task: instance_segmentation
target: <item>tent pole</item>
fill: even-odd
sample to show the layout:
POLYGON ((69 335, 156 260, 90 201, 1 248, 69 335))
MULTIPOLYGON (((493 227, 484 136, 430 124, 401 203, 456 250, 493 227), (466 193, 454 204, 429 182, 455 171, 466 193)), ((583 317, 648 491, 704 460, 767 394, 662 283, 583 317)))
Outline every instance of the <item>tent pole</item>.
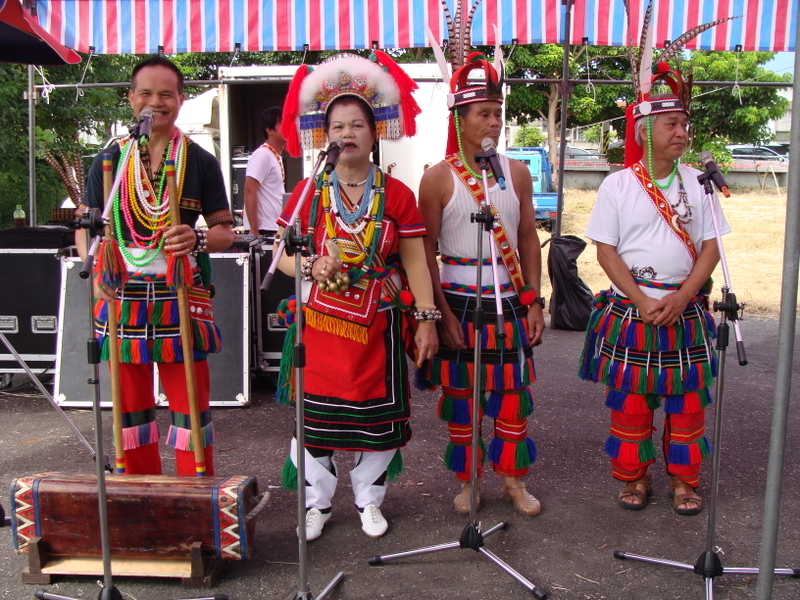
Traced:
POLYGON ((29 137, 29 198, 28 221, 29 226, 34 227, 37 221, 36 212, 36 161, 35 118, 36 95, 35 82, 35 71, 33 65, 28 65, 28 82, 27 93, 29 117, 28 121, 29 137))
POLYGON ((562 4, 565 5, 564 34, 564 44, 562 75, 562 80, 560 84, 561 111, 560 126, 559 163, 557 197, 557 215, 552 232, 553 236, 561 236, 561 225, 564 201, 564 165, 566 153, 566 135, 568 112, 568 100, 571 93, 572 85, 569 81, 569 65, 570 49, 569 38, 571 30, 571 11, 574 0, 562 0, 562 4))
MULTIPOLYGON (((800 151, 800 128, 794 126, 790 133, 790 158, 787 187, 787 202, 778 343, 776 378, 774 394, 769 457, 764 505, 757 596, 758 600, 768 600, 772 597, 773 579, 780 514, 780 501, 788 415, 791 389, 798 291, 798 265, 800 258, 800 151)), ((800 81, 797 76, 800 71, 800 52, 795 51, 793 94, 795 98, 800 98, 800 81)), ((800 102, 793 102, 791 114, 793 122, 800 123, 800 102)), ((800 30, 795 38, 795 49, 800 48, 800 30)))

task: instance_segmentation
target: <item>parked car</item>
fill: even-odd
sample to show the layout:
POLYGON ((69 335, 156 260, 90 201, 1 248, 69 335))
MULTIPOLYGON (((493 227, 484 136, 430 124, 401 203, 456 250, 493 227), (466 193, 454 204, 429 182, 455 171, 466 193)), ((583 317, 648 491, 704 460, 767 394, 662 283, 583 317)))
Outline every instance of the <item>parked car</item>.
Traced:
POLYGON ((566 147, 565 160, 570 161, 590 161, 592 162, 605 160, 602 156, 598 154, 582 148, 567 145, 566 147))
POLYGON ((760 161, 764 162, 769 161, 787 164, 789 158, 776 152, 776 151, 764 146, 746 145, 728 145, 727 148, 731 153, 734 162, 753 162, 760 161))

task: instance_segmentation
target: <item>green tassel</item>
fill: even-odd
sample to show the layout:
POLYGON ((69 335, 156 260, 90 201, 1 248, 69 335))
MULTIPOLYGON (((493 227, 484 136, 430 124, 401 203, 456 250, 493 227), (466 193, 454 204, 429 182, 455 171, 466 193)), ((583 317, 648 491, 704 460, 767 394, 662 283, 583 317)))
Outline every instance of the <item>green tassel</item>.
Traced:
POLYGON ((289 455, 287 457, 282 470, 281 477, 282 487, 285 489, 295 491, 298 489, 297 484, 297 468, 289 455))
POLYGON ((647 393, 645 395, 645 401, 647 405, 650 410, 655 410, 661 407, 661 401, 659 396, 655 394, 647 393))
POLYGON ((403 473, 404 469, 404 465, 401 450, 397 449, 390 463, 387 468, 387 476, 390 481, 394 481, 403 473))
POLYGON ((200 270, 202 285, 205 289, 211 289, 212 269, 211 258, 207 253, 199 252, 196 257, 196 262, 197 266, 200 270))
POLYGON ((293 348, 295 340, 296 324, 292 323, 287 329, 284 339, 282 354, 278 375, 275 398, 276 402, 283 405, 291 405, 294 399, 293 372, 293 348))
POLYGON ((639 444, 639 459, 640 463, 645 463, 655 459, 656 457, 656 450, 653 444, 652 439, 648 439, 639 444))
POLYGON ((122 339, 120 343, 120 349, 119 358, 120 362, 125 363, 133 363, 132 343, 134 343, 130 340, 122 339))
POLYGON ((523 439, 523 442, 517 444, 515 455, 515 469, 523 469, 528 467, 534 462, 533 458, 530 454, 528 445, 523 439))
POLYGON ((106 336, 101 339, 101 361, 110 361, 109 354, 109 338, 110 337, 106 336))

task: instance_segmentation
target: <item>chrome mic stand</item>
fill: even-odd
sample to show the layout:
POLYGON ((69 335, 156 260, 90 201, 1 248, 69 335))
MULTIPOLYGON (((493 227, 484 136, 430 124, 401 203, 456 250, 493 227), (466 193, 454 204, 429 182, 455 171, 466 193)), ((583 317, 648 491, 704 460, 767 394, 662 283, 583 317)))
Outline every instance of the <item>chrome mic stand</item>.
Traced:
MULTIPOLYGON (((713 440, 714 455, 712 461, 711 479, 706 542, 706 549, 699 557, 694 565, 686 563, 634 554, 618 550, 613 552, 615 557, 623 560, 628 559, 674 567, 691 571, 704 577, 706 599, 713 600, 713 586, 714 578, 727 573, 740 574, 759 574, 759 568, 739 567, 723 567, 719 554, 715 550, 715 535, 718 491, 721 454, 721 431, 722 427, 726 353, 728 345, 730 329, 728 321, 733 322, 739 366, 746 366, 747 362, 739 321, 739 315, 746 305, 738 303, 731 286, 731 281, 721 236, 716 204, 714 198, 711 174, 706 172, 698 176, 698 181, 703 185, 707 200, 710 205, 725 284, 721 287, 722 300, 714 303, 714 310, 720 312, 721 318, 717 329, 718 373, 715 394, 715 424, 713 440)), ((775 569, 773 574, 800 577, 800 569, 775 569)))
MULTIPOLYGON (((294 256, 295 268, 295 289, 296 307, 295 322, 296 326, 292 360, 295 368, 296 449, 297 483, 297 520, 299 588, 292 600, 314 600, 309 588, 307 570, 306 501, 305 476, 304 383, 305 347, 303 343, 302 276, 301 255, 310 255, 313 242, 310 235, 301 235, 300 212, 307 199, 321 165, 327 155, 327 151, 321 151, 312 173, 308 178, 290 218, 291 226, 284 230, 279 243, 275 249, 272 262, 259 287, 262 293, 268 289, 284 250, 288 256, 294 256)), ((321 600, 327 596, 343 577, 344 573, 340 571, 318 595, 316 600, 321 600)))
MULTIPOLYGON (((471 215, 471 221, 478 224, 477 231, 476 303, 474 312, 473 397, 471 416, 472 420, 470 457, 471 461, 470 476, 470 522, 463 530, 458 541, 451 542, 388 555, 378 555, 369 559, 369 565, 376 566, 392 560, 457 548, 474 550, 487 558, 521 584, 539 600, 545 600, 548 594, 522 575, 484 546, 484 539, 499 530, 507 528, 508 522, 504 520, 483 532, 476 516, 477 509, 478 453, 480 437, 480 398, 482 394, 481 383, 481 341, 483 325, 482 288, 482 275, 484 234, 492 231, 495 220, 488 190, 487 172, 489 168, 488 153, 482 152, 475 155, 480 164, 483 180, 484 202, 477 213, 471 215)), ((496 258, 496 245, 490 242, 492 261, 492 270, 497 310, 498 335, 505 338, 504 325, 496 258)))

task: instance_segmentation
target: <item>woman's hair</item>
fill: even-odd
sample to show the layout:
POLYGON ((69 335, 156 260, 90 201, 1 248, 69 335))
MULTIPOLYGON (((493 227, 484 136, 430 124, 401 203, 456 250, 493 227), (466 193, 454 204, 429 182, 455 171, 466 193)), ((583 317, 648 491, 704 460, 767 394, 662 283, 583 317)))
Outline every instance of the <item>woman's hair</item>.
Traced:
POLYGON ((368 124, 373 133, 377 138, 377 130, 374 113, 366 102, 357 96, 351 95, 342 95, 331 101, 325 113, 324 126, 326 134, 330 127, 330 123, 329 116, 334 106, 343 105, 341 106, 358 105, 361 109, 368 124))

